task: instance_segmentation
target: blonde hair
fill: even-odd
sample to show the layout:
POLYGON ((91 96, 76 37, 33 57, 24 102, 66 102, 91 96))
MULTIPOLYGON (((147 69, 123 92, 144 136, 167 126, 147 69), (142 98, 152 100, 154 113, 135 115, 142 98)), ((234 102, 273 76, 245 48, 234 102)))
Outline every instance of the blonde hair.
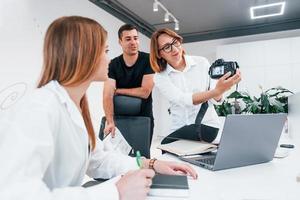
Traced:
MULTIPOLYGON (((44 60, 43 69, 41 77, 37 87, 39 88, 45 85, 52 80, 57 80, 62 86, 75 86, 89 79, 96 71, 99 66, 101 57, 100 56, 104 50, 107 37, 107 32, 100 24, 93 20, 88 18, 77 16, 70 16, 68 17, 62 17, 52 22, 47 31, 44 42, 44 51, 43 49, 44 60)), ((80 106, 82 110, 82 114, 88 134, 91 146, 94 151, 96 144, 96 137, 91 120, 87 97, 86 98, 86 93, 80 101, 80 106)))
POLYGON ((158 39, 162 34, 166 34, 174 38, 180 42, 181 43, 183 42, 183 38, 180 36, 175 32, 169 29, 165 28, 161 29, 160 29, 153 33, 151 37, 150 50, 150 62, 152 69, 156 72, 161 72, 165 70, 167 65, 167 61, 159 56, 159 50, 160 52, 158 45, 158 39))

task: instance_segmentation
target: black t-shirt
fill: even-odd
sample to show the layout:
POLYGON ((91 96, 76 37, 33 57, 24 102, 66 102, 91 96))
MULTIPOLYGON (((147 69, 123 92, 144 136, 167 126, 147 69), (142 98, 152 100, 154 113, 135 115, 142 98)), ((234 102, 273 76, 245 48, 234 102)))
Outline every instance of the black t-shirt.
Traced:
MULTIPOLYGON (((144 52, 139 52, 138 58, 136 62, 133 66, 129 67, 125 64, 125 62, 123 58, 123 54, 115 58, 110 62, 108 76, 116 81, 116 87, 119 88, 134 88, 141 87, 143 76, 149 74, 153 74, 154 72, 151 67, 150 65, 149 54, 144 52)), ((140 115, 143 116, 147 116, 153 118, 152 109, 152 92, 147 99, 142 99, 142 106, 140 115)))

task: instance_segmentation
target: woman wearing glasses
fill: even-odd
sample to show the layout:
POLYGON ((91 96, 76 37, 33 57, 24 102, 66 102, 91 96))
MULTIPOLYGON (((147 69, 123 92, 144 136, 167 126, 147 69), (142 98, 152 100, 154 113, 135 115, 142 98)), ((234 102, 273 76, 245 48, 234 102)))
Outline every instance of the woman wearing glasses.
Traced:
POLYGON ((170 29, 161 29, 153 33, 151 39, 150 60, 152 68, 156 73, 154 77, 154 81, 155 85, 159 90, 168 100, 170 104, 171 122, 170 133, 174 132, 162 141, 162 143, 168 143, 175 140, 171 138, 181 138, 186 139, 199 140, 198 135, 178 135, 175 131, 186 125, 193 124, 200 109, 202 103, 208 102, 208 108, 201 123, 209 126, 219 128, 218 116, 212 105, 222 101, 222 94, 242 79, 239 71, 233 76, 229 78, 230 73, 226 74, 215 83, 210 84, 208 72, 210 66, 208 60, 203 57, 186 55, 182 45, 182 37, 170 29))

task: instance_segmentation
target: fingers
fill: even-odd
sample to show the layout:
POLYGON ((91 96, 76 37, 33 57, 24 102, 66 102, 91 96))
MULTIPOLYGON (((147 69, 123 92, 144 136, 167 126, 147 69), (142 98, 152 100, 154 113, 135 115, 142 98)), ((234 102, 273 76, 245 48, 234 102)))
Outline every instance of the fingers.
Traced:
POLYGON ((198 174, 197 173, 190 165, 182 164, 178 164, 178 165, 175 170, 179 170, 185 173, 185 174, 189 174, 191 176, 195 179, 199 178, 198 177, 198 174))
POLYGON ((113 129, 114 130, 111 130, 110 134, 112 135, 110 136, 114 138, 115 136, 115 129, 113 129))
POLYGON ((199 178, 198 177, 198 175, 197 172, 193 169, 195 168, 193 168, 189 165, 185 165, 188 173, 189 174, 195 179, 199 178))
POLYGON ((106 126, 103 131, 105 135, 109 134, 109 132, 106 126))
POLYGON ((154 170, 150 169, 141 169, 140 171, 144 177, 145 176, 147 178, 153 178, 155 174, 154 170))
POLYGON ((155 175, 155 174, 154 170, 148 169, 144 169, 136 171, 141 175, 144 180, 141 184, 145 184, 143 185, 148 188, 152 185, 152 179, 155 175))
POLYGON ((146 182, 145 187, 150 187, 152 184, 152 179, 148 178, 147 180, 146 178, 146 182))
POLYGON ((222 76, 219 80, 222 80, 223 81, 230 77, 231 73, 232 72, 227 72, 226 74, 222 76))
POLYGON ((125 176, 128 175, 132 174, 136 172, 136 170, 132 170, 128 171, 125 175, 125 176))
MULTIPOLYGON (((226 89, 230 89, 231 85, 232 86, 240 82, 241 80, 241 75, 240 71, 237 70, 236 74, 235 75, 231 77, 226 79, 227 80, 220 80, 226 85, 230 88, 228 88, 226 89)), ((225 77, 225 75, 222 77, 221 78, 225 77)))
POLYGON ((229 76, 231 76, 231 72, 228 72, 219 79, 219 80, 223 81, 228 80, 226 81, 230 81, 234 80, 235 83, 239 82, 241 79, 241 74, 239 69, 237 69, 235 74, 231 77, 229 76))
POLYGON ((107 135, 111 133, 111 129, 110 131, 111 128, 108 126, 107 125, 104 129, 104 134, 107 135))
POLYGON ((237 70, 235 75, 232 77, 231 78, 231 79, 235 85, 237 83, 241 80, 241 74, 239 70, 237 70))
POLYGON ((111 134, 112 137, 116 136, 115 135, 115 126, 113 125, 106 125, 106 128, 105 126, 103 133, 104 131, 105 136, 108 136, 106 135, 111 134))
POLYGON ((150 186, 152 185, 152 178, 148 178, 146 177, 151 177, 155 176, 153 170, 134 170, 136 171, 131 171, 125 174, 116 184, 116 186, 120 195, 120 199, 146 199, 147 194, 150 190, 150 186))
POLYGON ((115 134, 115 128, 116 130, 115 125, 111 125, 110 130, 112 134, 115 134))

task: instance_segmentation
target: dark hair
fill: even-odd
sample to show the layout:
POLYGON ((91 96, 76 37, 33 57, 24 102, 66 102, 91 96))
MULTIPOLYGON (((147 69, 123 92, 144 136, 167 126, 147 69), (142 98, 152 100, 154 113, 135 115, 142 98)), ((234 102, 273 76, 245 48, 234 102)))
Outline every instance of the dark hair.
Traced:
POLYGON ((138 31, 136 26, 135 26, 131 24, 125 24, 121 26, 118 31, 118 37, 121 41, 122 34, 125 30, 126 31, 134 30, 134 29, 138 31))

